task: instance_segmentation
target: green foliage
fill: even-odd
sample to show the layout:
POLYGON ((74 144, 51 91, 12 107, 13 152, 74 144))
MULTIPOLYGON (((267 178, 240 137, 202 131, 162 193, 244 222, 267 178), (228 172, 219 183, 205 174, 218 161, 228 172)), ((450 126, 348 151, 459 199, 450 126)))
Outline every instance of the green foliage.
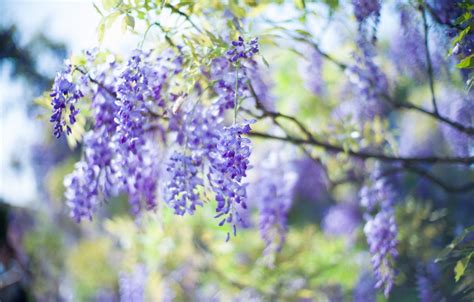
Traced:
POLYGON ((439 255, 437 261, 445 264, 453 270, 454 274, 454 279, 456 282, 456 293, 466 301, 472 301, 474 298, 474 265, 471 260, 474 255, 474 242, 471 237, 474 236, 474 226, 467 228, 448 245, 439 255))
POLYGON ((70 250, 66 261, 68 269, 72 276, 77 295, 78 301, 89 301, 92 296, 101 288, 113 288, 117 282, 117 275, 114 269, 112 261, 113 257, 111 242, 105 238, 82 240, 78 245, 70 250))

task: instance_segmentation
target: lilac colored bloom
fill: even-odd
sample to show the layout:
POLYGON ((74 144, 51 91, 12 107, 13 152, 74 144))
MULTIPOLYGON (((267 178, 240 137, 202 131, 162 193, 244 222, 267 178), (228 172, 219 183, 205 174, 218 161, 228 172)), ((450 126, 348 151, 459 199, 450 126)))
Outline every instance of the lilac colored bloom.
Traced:
POLYGON ((378 18, 380 15, 381 5, 381 1, 379 0, 352 0, 352 4, 354 8, 354 14, 358 22, 362 22, 366 20, 366 19, 370 17, 374 17, 378 18))
POLYGON ((369 251, 372 256, 371 260, 377 288, 383 288, 385 296, 388 296, 393 286, 395 276, 394 263, 398 255, 397 246, 397 234, 398 234, 394 207, 396 200, 396 195, 394 190, 387 178, 382 175, 383 170, 378 164, 373 171, 369 180, 369 185, 363 187, 360 192, 361 205, 366 209, 364 232, 366 236, 369 247, 369 251))
MULTIPOLYGON (((172 93, 173 76, 181 72, 182 57, 167 50, 158 56, 150 52, 135 50, 125 63, 118 63, 112 55, 104 63, 99 60, 97 51, 86 52, 87 61, 78 84, 90 98, 94 123, 91 130, 84 137, 84 157, 75 170, 67 179, 67 198, 74 218, 78 221, 92 218, 92 213, 103 201, 122 192, 127 193, 132 212, 137 215, 143 208, 150 210, 156 208, 156 196, 160 169, 158 135, 164 141, 170 138, 176 142, 167 163, 167 177, 165 199, 178 215, 191 214, 203 204, 198 187, 211 190, 217 202, 216 213, 220 220, 219 225, 230 224, 235 235, 237 225, 243 225, 239 210, 248 208, 245 178, 249 168, 250 140, 244 136, 250 132, 250 121, 237 122, 236 113, 240 100, 249 96, 249 74, 253 75, 258 95, 267 98, 265 88, 258 81, 255 62, 250 59, 258 52, 258 43, 256 39, 246 43, 240 39, 232 44, 230 52, 212 62, 209 77, 214 83, 215 101, 209 104, 187 102, 187 93, 172 93), (234 109, 234 123, 230 126, 225 123, 225 113, 230 109, 234 109), (238 61, 228 57, 238 54, 238 61)), ((196 87, 198 95, 204 92, 196 87)))
POLYGON ((259 52, 258 38, 256 38, 246 43, 243 38, 239 35, 238 40, 231 42, 231 47, 226 53, 228 59, 232 62, 236 62, 242 59, 249 59, 254 55, 259 52))
POLYGON ((77 85, 72 82, 72 71, 73 73, 72 65, 68 62, 66 62, 66 66, 64 71, 57 74, 50 94, 53 111, 49 122, 54 122, 54 137, 55 135, 58 139, 65 130, 66 134, 70 134, 71 130, 70 125, 73 125, 76 121, 76 115, 80 112, 76 107, 77 101, 83 97, 83 94, 77 85), (67 119, 65 115, 69 115, 67 119))
POLYGON ((383 176, 384 171, 377 161, 376 165, 371 174, 367 185, 362 187, 359 194, 360 198, 360 204, 370 212, 376 210, 377 208, 384 209, 391 209, 395 205, 397 196, 395 191, 392 185, 389 181, 388 178, 383 176))
MULTIPOLYGON (((472 101, 474 94, 473 90, 464 94, 453 91, 446 91, 441 95, 440 102, 440 111, 442 115, 466 126, 472 125, 474 121, 474 104, 472 101)), ((474 138, 473 136, 460 131, 448 125, 440 124, 441 131, 447 143, 450 150, 457 156, 468 156, 473 154, 474 150, 474 138)))
POLYGON ((361 274, 358 281, 353 290, 353 301, 356 302, 375 302, 376 300, 375 282, 373 278, 369 273, 365 272, 365 273, 361 274))
POLYGON ((257 97, 260 104, 265 110, 270 111, 275 111, 275 98, 271 91, 271 86, 265 77, 261 66, 260 66, 254 61, 250 61, 249 66, 245 69, 253 89, 257 97))
POLYGON ((398 32, 396 38, 392 39, 393 43, 392 42, 390 53, 394 63, 401 76, 407 74, 417 79, 424 79, 427 75, 426 50, 424 43, 423 44, 424 38, 421 30, 419 24, 421 24, 416 18, 411 10, 402 7, 400 14, 400 25, 401 27, 398 32))
POLYGON ((357 92, 357 94, 362 98, 361 102, 367 102, 369 107, 372 103, 380 102, 382 95, 387 93, 388 89, 388 82, 386 76, 379 67, 375 64, 374 59, 376 54, 374 45, 369 41, 363 35, 359 35, 357 42, 358 49, 358 53, 354 54, 355 64, 349 67, 346 71, 347 76, 357 92))
POLYGON ((463 11, 459 4, 461 4, 462 0, 431 0, 429 3, 435 14, 440 18, 442 22, 446 24, 454 21, 460 16, 463 11))
POLYGON ((120 301, 133 302, 140 302, 145 301, 145 292, 148 276, 145 266, 141 265, 137 265, 132 273, 121 273, 119 279, 119 285, 120 301))
POLYGON ((317 50, 311 49, 309 52, 309 63, 306 68, 303 75, 305 79, 307 88, 315 95, 320 96, 324 95, 325 87, 325 83, 323 77, 323 61, 321 55, 317 50))
POLYGON ((156 208, 156 192, 158 188, 158 147, 153 129, 162 127, 154 116, 166 111, 165 99, 172 96, 167 93, 168 76, 179 72, 181 67, 179 58, 166 51, 157 57, 148 52, 135 51, 126 63, 118 65, 112 57, 102 64, 94 65, 96 52, 86 52, 88 73, 81 78, 81 84, 86 92, 91 95, 94 124, 92 128, 84 137, 84 158, 67 180, 67 199, 72 211, 72 216, 78 221, 84 218, 91 219, 92 213, 99 204, 110 197, 122 192, 127 192, 133 214, 137 214, 143 207, 149 210, 156 208), (122 70, 116 74, 114 70, 122 70))
POLYGON ((281 160, 275 153, 267 157, 266 165, 262 164, 259 170, 261 173, 255 182, 252 187, 252 203, 256 205, 259 211, 259 219, 258 226, 261 236, 265 243, 265 253, 267 254, 280 251, 286 239, 288 215, 294 198, 294 187, 298 176, 293 167, 281 160))
POLYGON ((87 219, 92 220, 92 214, 99 202, 98 198, 99 190, 97 170, 89 166, 84 162, 83 161, 76 163, 74 172, 66 177, 64 182, 66 189, 65 197, 66 196, 68 205, 71 209, 71 215, 78 223, 83 219, 87 219))
MULTIPOLYGON (((256 62, 251 59, 259 50, 258 39, 254 39, 247 43, 241 37, 236 41, 232 41, 231 47, 226 53, 226 57, 222 57, 214 59, 211 64, 210 76, 211 80, 215 81, 214 90, 218 96, 217 100, 214 103, 214 115, 221 115, 225 110, 237 108, 240 100, 245 96, 249 96, 250 92, 247 82, 249 80, 254 80, 258 81, 256 67, 256 62)), ((255 82, 256 93, 263 93, 261 82, 255 82)))
POLYGON ((116 302, 118 301, 118 297, 116 295, 113 290, 109 289, 100 289, 100 290, 96 292, 92 301, 97 302, 116 302))
POLYGON ((440 284, 442 276, 439 267, 434 262, 430 262, 425 265, 420 265, 417 270, 416 281, 418 296, 421 302, 431 302, 446 301, 443 296, 439 289, 440 284))
POLYGON ((167 170, 173 174, 170 176, 170 180, 167 185, 169 197, 167 197, 167 201, 174 210, 175 214, 182 215, 186 213, 193 214, 196 209, 196 206, 202 206, 203 204, 199 196, 198 187, 204 185, 203 181, 199 174, 200 170, 202 167, 202 159, 198 156, 188 156, 175 152, 171 157, 167 170))
POLYGON ((362 218, 360 213, 358 209, 355 205, 349 204, 340 204, 331 207, 325 216, 322 222, 322 228, 325 234, 332 236, 345 236, 349 241, 353 241, 355 239, 356 231, 360 223, 362 218))
POLYGON ((393 267, 394 262, 398 255, 397 246, 397 228, 394 211, 389 209, 383 209, 374 216, 369 218, 364 228, 364 232, 367 238, 369 246, 369 250, 372 255, 372 259, 371 260, 376 280, 376 288, 383 288, 385 296, 388 296, 393 286, 395 275, 395 271, 393 267))
POLYGON ((251 152, 249 139, 242 136, 250 132, 250 122, 245 122, 240 125, 235 125, 223 128, 216 148, 209 153, 210 168, 207 176, 211 187, 215 194, 217 203, 216 211, 217 213, 216 217, 221 219, 218 225, 232 224, 234 236, 236 233, 236 225, 240 222, 241 218, 236 209, 237 205, 246 210, 247 206, 247 200, 246 185, 243 181, 247 174, 247 170, 250 169, 249 158, 251 152))
POLYGON ((217 116, 222 116, 225 111, 231 109, 235 109, 239 101, 245 96, 249 96, 249 91, 247 83, 247 77, 245 77, 245 66, 235 67, 227 60, 223 58, 217 58, 212 61, 211 68, 211 80, 215 81, 214 90, 218 97, 213 104, 213 114, 217 116))
POLYGON ((324 168, 321 164, 317 163, 312 159, 308 157, 304 157, 303 159, 298 160, 295 164, 295 169, 298 175, 298 178, 295 184, 294 192, 296 198, 306 201, 316 201, 320 202, 327 192, 328 181, 325 173, 324 168))

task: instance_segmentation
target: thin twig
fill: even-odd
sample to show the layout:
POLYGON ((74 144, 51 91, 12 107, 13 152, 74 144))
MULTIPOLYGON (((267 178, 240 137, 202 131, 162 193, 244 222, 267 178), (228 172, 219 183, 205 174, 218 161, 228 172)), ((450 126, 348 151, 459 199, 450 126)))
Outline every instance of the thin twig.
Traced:
POLYGON ((394 107, 403 109, 412 110, 423 114, 429 116, 454 128, 460 131, 470 135, 474 134, 474 126, 467 126, 463 124, 456 121, 450 119, 435 112, 430 111, 411 103, 403 102, 395 100, 388 95, 386 93, 380 97, 394 107))
POLYGON ((172 11, 173 12, 178 14, 184 17, 198 32, 202 34, 203 32, 191 19, 191 17, 187 14, 174 6, 168 3, 165 4, 166 7, 171 9, 172 11))
POLYGON ((454 186, 447 183, 446 183, 432 174, 425 170, 414 166, 408 165, 407 164, 406 168, 408 171, 419 175, 420 176, 427 179, 432 182, 436 184, 442 188, 446 191, 452 193, 464 193, 469 191, 474 190, 474 182, 467 183, 463 185, 458 186, 454 186))
POLYGON ((436 164, 434 163, 445 164, 460 164, 469 165, 474 164, 474 156, 464 157, 438 157, 434 156, 428 157, 401 157, 367 151, 361 151, 347 150, 341 146, 331 144, 327 142, 319 141, 313 138, 312 140, 299 138, 290 136, 286 137, 277 136, 261 132, 253 131, 248 135, 256 137, 284 141, 298 145, 311 145, 321 147, 330 152, 346 153, 351 156, 363 159, 368 159, 370 158, 377 159, 388 162, 401 162, 410 164, 423 163, 436 164))

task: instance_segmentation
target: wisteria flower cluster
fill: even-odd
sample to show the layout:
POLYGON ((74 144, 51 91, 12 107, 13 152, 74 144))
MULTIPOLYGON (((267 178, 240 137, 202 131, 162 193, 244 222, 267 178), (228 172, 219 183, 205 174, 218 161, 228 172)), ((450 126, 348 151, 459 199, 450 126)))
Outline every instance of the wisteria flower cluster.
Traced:
POLYGON ((83 97, 83 94, 77 85, 72 82, 72 73, 73 69, 71 63, 66 62, 64 71, 57 74, 52 90, 50 94, 51 98, 51 104, 53 108, 53 113, 49 121, 54 123, 54 130, 53 135, 59 138, 65 130, 68 135, 72 132, 70 126, 76 122, 76 115, 80 112, 76 108, 76 104, 79 99, 83 97))
POLYGON ((259 211, 259 215, 258 228, 266 246, 265 251, 268 254, 280 251, 286 239, 288 214, 291 207, 294 196, 294 191, 297 178, 297 174, 291 163, 285 163, 279 154, 273 152, 265 164, 259 169, 260 174, 253 188, 252 200, 259 211), (279 178, 274 176, 279 174, 279 178))
POLYGON ((224 56, 213 60, 209 75, 216 98, 210 105, 194 101, 183 92, 173 93, 174 79, 181 73, 183 56, 170 50, 157 55, 151 51, 136 50, 126 62, 119 63, 113 58, 101 63, 97 51, 87 51, 88 64, 76 67, 78 78, 74 78, 73 67, 69 64, 64 72, 58 75, 51 94, 54 113, 50 121, 55 123, 54 134, 59 137, 65 126, 70 130, 63 118, 65 109, 69 108, 71 125, 78 112, 75 106, 85 94, 90 98, 94 124, 84 137, 84 155, 72 174, 66 178, 66 197, 71 208, 71 215, 77 220, 92 219, 93 213, 103 202, 120 193, 128 194, 132 214, 138 215, 142 209, 153 210, 157 207, 158 181, 161 176, 166 177, 165 200, 177 215, 193 214, 198 206, 203 206, 205 195, 203 189, 209 189, 216 202, 216 215, 220 225, 229 224, 235 236, 241 218, 237 208, 247 209, 247 199, 245 179, 250 168, 249 159, 251 152, 250 140, 245 137, 250 132, 252 121, 236 122, 236 116, 240 100, 250 95, 246 68, 255 64, 251 57, 259 51, 256 38, 246 44, 240 36, 224 56), (227 122, 227 110, 234 115, 233 123, 227 122), (167 151, 159 145, 169 145, 170 155, 166 155, 167 151), (165 164, 165 175, 159 171, 165 164), (232 52, 238 57, 229 57, 232 52), (163 165, 160 158, 166 158, 163 165))
POLYGON ((381 5, 381 1, 379 0, 352 0, 352 2, 354 9, 354 14, 356 18, 359 22, 363 22, 364 21, 368 18, 373 16, 375 17, 379 17, 380 13, 381 5))
POLYGON ((384 294, 388 296, 393 286, 396 273, 394 269, 394 262, 398 256, 397 243, 398 245, 397 234, 398 234, 394 208, 396 197, 393 188, 388 182, 387 178, 382 175, 381 167, 377 166, 371 177, 370 185, 362 188, 360 194, 360 200, 361 204, 366 210, 365 216, 366 222, 364 230, 372 257, 372 264, 376 281, 376 287, 384 289, 384 294))

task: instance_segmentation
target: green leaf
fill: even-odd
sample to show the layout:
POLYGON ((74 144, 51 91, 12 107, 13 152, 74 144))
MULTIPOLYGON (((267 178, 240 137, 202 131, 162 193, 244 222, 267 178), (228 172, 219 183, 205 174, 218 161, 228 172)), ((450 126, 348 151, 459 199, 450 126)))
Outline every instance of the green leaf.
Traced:
POLYGON ((312 34, 305 30, 298 29, 294 30, 301 35, 304 36, 308 37, 312 37, 312 34))
POLYGON ((105 10, 110 10, 110 9, 115 7, 122 1, 120 0, 102 0, 102 5, 105 10))
POLYGON ((99 24, 97 32, 98 38, 99 43, 101 43, 103 40, 105 32, 105 24, 103 21, 99 24))
POLYGON ((240 19, 245 17, 246 16, 246 12, 245 9, 237 5, 239 4, 235 3, 237 2, 231 1, 229 7, 231 11, 236 17, 240 18, 240 19))
POLYGON ((336 10, 339 5, 339 0, 327 0, 323 1, 332 9, 330 10, 336 10))
POLYGON ((294 5, 295 3, 296 8, 301 9, 305 9, 306 5, 305 6, 305 1, 303 0, 294 0, 294 5))
POLYGON ((135 25, 135 21, 134 17, 130 15, 126 15, 125 20, 126 24, 132 29, 134 29, 135 25))
POLYGON ((470 26, 468 26, 463 30, 453 39, 452 44, 454 46, 458 43, 463 40, 466 35, 470 32, 470 26))
POLYGON ((100 10, 94 2, 93 5, 93 6, 99 14, 103 17, 104 16, 102 12, 100 10))
POLYGON ((464 69, 474 68, 474 54, 471 54, 471 55, 461 60, 456 66, 457 68, 464 69))
POLYGON ((455 269, 454 267, 455 277, 455 281, 458 282, 463 275, 464 275, 465 271, 469 264, 471 258, 474 253, 474 252, 471 252, 469 255, 459 260, 456 264, 455 269))
POLYGON ((456 19, 454 23, 457 25, 463 24, 465 22, 469 21, 472 17, 472 16, 471 12, 468 11, 466 12, 456 19))
POLYGON ((261 55, 263 63, 265 64, 268 69, 270 66, 268 62, 263 55, 262 57, 261 55))

